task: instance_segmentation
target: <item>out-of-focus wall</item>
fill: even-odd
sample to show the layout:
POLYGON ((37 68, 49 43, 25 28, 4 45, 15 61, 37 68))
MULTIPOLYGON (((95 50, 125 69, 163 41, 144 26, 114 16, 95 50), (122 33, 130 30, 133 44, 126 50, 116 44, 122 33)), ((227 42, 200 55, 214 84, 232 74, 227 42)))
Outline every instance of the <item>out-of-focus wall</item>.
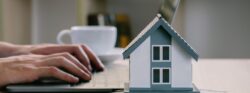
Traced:
POLYGON ((0 0, 0 41, 2 41, 3 37, 3 32, 2 23, 3 25, 2 20, 2 0, 0 0))
MULTIPOLYGON (((174 28, 190 43, 202 58, 249 58, 250 48, 250 43, 248 43, 250 32, 250 21, 249 17, 250 15, 249 8, 250 10, 249 0, 200 0, 189 0, 187 1, 181 0, 181 5, 178 10, 176 17, 173 23, 174 28)), ((22 1, 18 0, 1 0, 2 10, 0 17, 2 23, 0 26, 0 39, 10 42, 23 44, 33 42, 34 44, 41 43, 56 43, 56 36, 59 31, 63 29, 69 28, 74 25, 85 24, 87 11, 94 11, 94 8, 88 8, 90 3, 83 3, 91 0, 26 0, 22 1), (82 1, 83 9, 77 8, 79 1, 82 1), (33 12, 29 12, 31 8, 33 12), (30 32, 30 28, 32 28, 32 32, 30 32), (81 15, 81 10, 84 15, 81 15), (32 24, 30 23, 32 17, 32 24)), ((160 0, 106 0, 107 13, 127 13, 131 18, 132 34, 134 38, 155 16, 158 10, 160 4, 160 0)))
POLYGON ((185 28, 184 26, 186 38, 190 43, 198 52, 202 58, 250 58, 250 41, 249 43, 250 37, 250 5, 249 7, 250 1, 248 0, 187 0, 185 8, 185 28))
POLYGON ((0 20, 2 24, 1 25, 1 40, 8 42, 20 44, 29 44, 30 42, 30 28, 31 22, 30 24, 31 18, 30 20, 31 16, 30 14, 31 12, 31 0, 1 0, 1 20, 0 20))
POLYGON ((57 33, 64 29, 68 29, 72 26, 77 25, 77 0, 33 0, 32 3, 32 42, 33 44, 44 43, 56 43, 56 39, 57 33))
POLYGON ((32 5, 32 43, 36 44, 39 43, 56 43, 56 39, 55 39, 58 32, 63 29, 70 28, 70 26, 79 25, 86 25, 86 14, 94 12, 103 11, 105 11, 99 8, 105 7, 108 9, 106 9, 108 13, 124 13, 128 14, 131 18, 132 33, 134 37, 135 36, 155 17, 158 10, 160 4, 160 0, 154 1, 156 0, 106 0, 102 1, 96 0, 33 0, 32 5))

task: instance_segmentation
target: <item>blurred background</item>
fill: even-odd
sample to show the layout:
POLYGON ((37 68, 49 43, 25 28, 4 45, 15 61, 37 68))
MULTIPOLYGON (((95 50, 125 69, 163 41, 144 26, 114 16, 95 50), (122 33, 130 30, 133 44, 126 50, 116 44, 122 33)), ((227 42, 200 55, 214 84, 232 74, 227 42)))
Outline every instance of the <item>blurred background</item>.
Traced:
MULTIPOLYGON (((0 40, 20 44, 56 43, 56 34, 63 29, 68 29, 72 26, 79 25, 113 25, 117 27, 119 36, 116 46, 125 47, 156 15, 160 6, 160 0, 0 0, 0 40)), ((250 36, 249 38, 250 32, 250 11, 249 0, 181 0, 177 13, 172 25, 194 48, 202 58, 250 58, 250 36)))
MULTIPOLYGON (((250 41, 249 43, 250 37, 250 0, 181 0, 175 17, 172 22, 172 25, 181 36, 197 51, 201 58, 198 63, 194 62, 193 65, 193 82, 202 90, 211 91, 201 93, 249 93, 250 75, 250 41), (215 89, 217 92, 210 92, 215 89)), ((118 30, 117 47, 125 47, 156 15, 159 11, 162 0, 0 0, 0 41, 4 41, 19 44, 31 44, 52 43, 56 43, 56 39, 57 33, 64 29, 70 29, 71 26, 92 25, 107 25, 116 26, 118 30)))

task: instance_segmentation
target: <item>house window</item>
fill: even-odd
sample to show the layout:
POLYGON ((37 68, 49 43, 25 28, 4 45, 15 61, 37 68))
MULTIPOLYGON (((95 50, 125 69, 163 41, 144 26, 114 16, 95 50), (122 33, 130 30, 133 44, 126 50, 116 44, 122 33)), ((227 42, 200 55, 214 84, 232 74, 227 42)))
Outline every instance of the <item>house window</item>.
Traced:
POLYGON ((153 60, 160 60, 160 47, 158 46, 154 46, 153 49, 153 60))
POLYGON ((163 79, 162 82, 165 83, 169 83, 169 79, 170 75, 169 77, 170 72, 169 74, 169 69, 163 69, 162 71, 162 75, 163 79))
POLYGON ((156 83, 160 83, 160 69, 153 69, 153 82, 156 83))
POLYGON ((171 55, 170 51, 171 53, 170 45, 153 45, 152 48, 152 58, 153 62, 170 62, 170 53, 171 55))
POLYGON ((170 84, 170 68, 153 68, 152 71, 152 84, 170 84))
POLYGON ((163 46, 162 49, 163 54, 162 52, 163 55, 162 57, 163 59, 164 60, 169 60, 169 46, 163 46))

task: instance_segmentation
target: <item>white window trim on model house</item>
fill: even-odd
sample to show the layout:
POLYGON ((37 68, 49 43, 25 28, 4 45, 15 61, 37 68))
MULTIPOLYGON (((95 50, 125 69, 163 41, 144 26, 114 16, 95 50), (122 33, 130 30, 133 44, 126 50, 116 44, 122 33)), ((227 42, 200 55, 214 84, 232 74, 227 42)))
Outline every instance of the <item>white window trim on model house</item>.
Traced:
POLYGON ((171 45, 152 45, 152 54, 151 52, 152 56, 151 54, 152 58, 152 62, 171 62, 172 53, 171 52, 171 45), (163 60, 163 47, 169 47, 169 60, 163 60), (159 50, 160 56, 160 60, 154 60, 154 47, 158 47, 161 49, 159 50))
POLYGON ((171 68, 167 67, 153 67, 152 70, 152 76, 151 74, 152 80, 152 84, 171 84, 171 78, 172 80, 171 75, 171 68), (154 80, 154 74, 153 70, 155 69, 159 69, 160 73, 160 82, 158 83, 159 82, 155 83, 154 80), (169 71, 169 82, 164 83, 163 80, 163 69, 168 69, 169 71))

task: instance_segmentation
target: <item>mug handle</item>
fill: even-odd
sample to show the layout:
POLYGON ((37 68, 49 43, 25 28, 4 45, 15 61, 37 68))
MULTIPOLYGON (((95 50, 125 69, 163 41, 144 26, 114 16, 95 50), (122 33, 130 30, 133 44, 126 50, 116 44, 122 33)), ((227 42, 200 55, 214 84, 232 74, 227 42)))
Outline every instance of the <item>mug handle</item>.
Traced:
POLYGON ((64 43, 62 39, 66 34, 70 35, 70 31, 72 30, 65 29, 65 30, 60 31, 57 36, 57 42, 60 44, 65 44, 65 41, 64 43))

